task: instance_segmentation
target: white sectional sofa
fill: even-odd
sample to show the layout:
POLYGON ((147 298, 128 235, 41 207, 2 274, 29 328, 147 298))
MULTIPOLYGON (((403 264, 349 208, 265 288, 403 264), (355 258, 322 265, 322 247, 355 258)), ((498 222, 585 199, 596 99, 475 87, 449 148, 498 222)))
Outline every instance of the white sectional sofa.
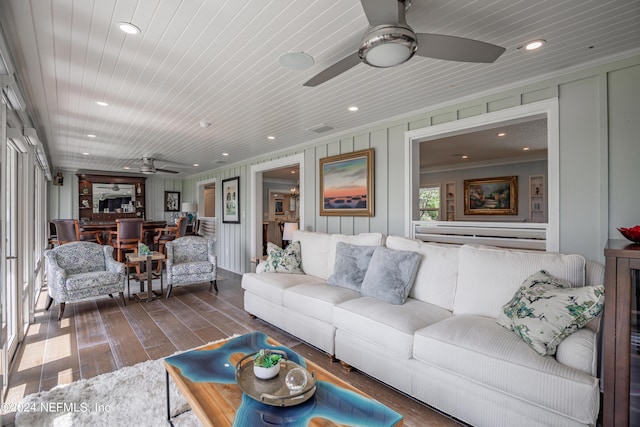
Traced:
POLYGON ((377 232, 353 236, 297 231, 292 240, 300 242, 302 274, 265 273, 259 271, 245 274, 242 281, 246 311, 292 334, 348 364, 402 391, 467 423, 478 426, 572 426, 595 425, 599 409, 598 350, 598 317, 559 343, 555 356, 542 356, 515 333, 495 322, 501 307, 510 300, 526 278, 541 269, 578 287, 604 284, 604 267, 579 256, 508 250, 490 247, 438 245, 395 236, 384 237, 377 232), (392 304, 351 289, 330 285, 326 282, 334 271, 338 241, 359 246, 384 246, 393 250, 417 252, 421 258, 407 300, 402 304, 392 304))

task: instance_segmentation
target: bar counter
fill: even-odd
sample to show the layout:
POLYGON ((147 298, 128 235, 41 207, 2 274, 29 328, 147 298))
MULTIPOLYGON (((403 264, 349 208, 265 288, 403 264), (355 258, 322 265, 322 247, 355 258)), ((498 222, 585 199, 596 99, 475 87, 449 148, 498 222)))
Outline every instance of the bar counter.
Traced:
MULTIPOLYGON (((116 230, 116 221, 89 221, 87 222, 79 222, 80 231, 101 231, 104 244, 109 244, 109 232, 116 230)), ((145 221, 143 224, 143 229, 144 235, 143 242, 150 247, 152 246, 155 228, 159 228, 166 227, 167 223, 166 221, 145 221)))

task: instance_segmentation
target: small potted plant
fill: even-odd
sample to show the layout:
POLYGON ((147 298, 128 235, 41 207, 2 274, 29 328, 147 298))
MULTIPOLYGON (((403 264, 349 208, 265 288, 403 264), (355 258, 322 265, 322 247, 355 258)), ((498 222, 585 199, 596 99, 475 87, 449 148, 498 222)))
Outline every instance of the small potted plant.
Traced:
POLYGON ((254 359, 254 372, 255 376, 261 379, 270 379, 276 376, 280 370, 280 360, 282 359, 282 355, 273 352, 267 349, 261 349, 256 355, 254 359))

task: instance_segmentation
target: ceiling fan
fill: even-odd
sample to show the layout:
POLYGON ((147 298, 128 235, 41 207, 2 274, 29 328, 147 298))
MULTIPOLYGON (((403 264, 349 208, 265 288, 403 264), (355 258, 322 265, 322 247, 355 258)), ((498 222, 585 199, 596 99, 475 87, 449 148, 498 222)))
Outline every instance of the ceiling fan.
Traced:
POLYGON ((170 170, 163 167, 156 168, 154 161, 158 161, 163 162, 168 162, 163 160, 162 160, 151 157, 142 157, 139 171, 143 174, 149 174, 147 175, 155 174, 159 172, 175 174, 181 173, 178 171, 170 170))
POLYGON ((361 62, 375 67, 384 68, 399 65, 410 59, 414 54, 425 57, 454 61, 486 63, 492 63, 504 52, 505 48, 476 40, 454 36, 423 33, 415 33, 411 27, 406 23, 405 14, 410 5, 410 0, 360 0, 370 25, 363 37, 358 51, 344 58, 321 72, 306 82, 304 86, 314 87, 329 80, 350 69, 361 62))

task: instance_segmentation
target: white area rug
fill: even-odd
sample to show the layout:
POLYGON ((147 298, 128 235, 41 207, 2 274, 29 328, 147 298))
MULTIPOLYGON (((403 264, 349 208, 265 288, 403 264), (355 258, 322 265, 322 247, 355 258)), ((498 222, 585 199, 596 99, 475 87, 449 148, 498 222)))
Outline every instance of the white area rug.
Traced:
MULTIPOLYGON (((49 391, 36 393, 26 396, 18 405, 15 421, 16 426, 34 427, 109 426, 121 426, 152 427, 168 425, 166 421, 166 393, 164 359, 144 362, 109 373, 65 385, 57 386, 49 391)), ((201 425, 178 390, 173 381, 170 379, 171 413, 175 427, 197 427, 201 425)))

